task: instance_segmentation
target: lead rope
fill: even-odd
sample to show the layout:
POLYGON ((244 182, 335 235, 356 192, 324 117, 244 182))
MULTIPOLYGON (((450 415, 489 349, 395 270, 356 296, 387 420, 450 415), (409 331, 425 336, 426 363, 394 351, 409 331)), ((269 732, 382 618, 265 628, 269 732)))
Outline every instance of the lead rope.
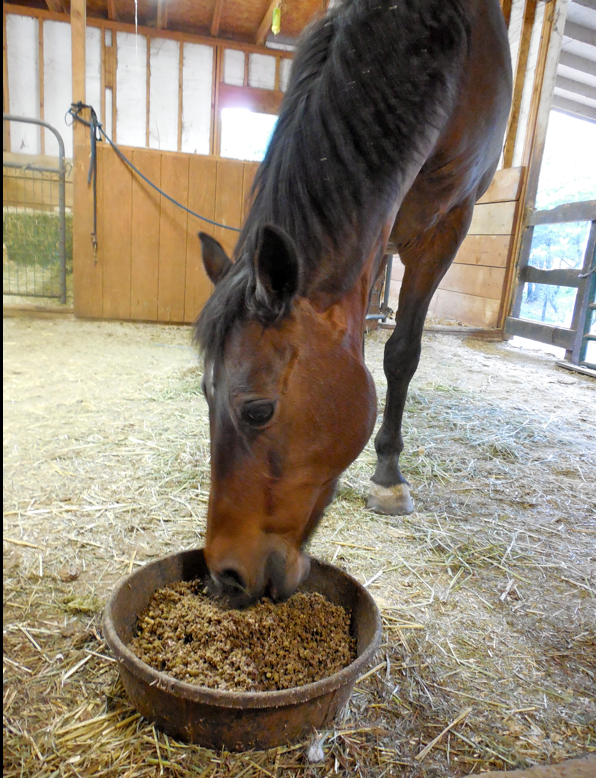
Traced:
POLYGON ((66 115, 65 119, 69 125, 67 117, 72 116, 71 124, 77 121, 90 128, 91 146, 91 154, 88 175, 88 185, 93 182, 93 231, 91 235, 94 252, 94 262, 97 263, 97 249, 98 245, 97 234, 97 153, 96 144, 102 137, 107 141, 118 156, 128 167, 150 186, 165 198, 191 215, 214 226, 231 231, 240 232, 240 229, 216 222, 189 209, 162 190, 145 176, 122 152, 106 133, 98 119, 95 111, 91 105, 84 104, 80 101, 72 104, 66 115), (90 121, 84 120, 80 114, 83 109, 90 110, 90 121))

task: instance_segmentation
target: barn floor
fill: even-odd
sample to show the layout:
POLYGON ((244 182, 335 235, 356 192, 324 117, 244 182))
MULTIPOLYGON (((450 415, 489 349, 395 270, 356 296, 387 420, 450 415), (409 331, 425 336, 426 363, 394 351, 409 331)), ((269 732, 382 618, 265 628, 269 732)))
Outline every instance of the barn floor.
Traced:
MULTIPOLYGON (((596 381, 557 369, 551 357, 469 338, 430 334, 425 337, 422 363, 410 391, 403 462, 418 508, 412 516, 394 519, 369 513, 362 507, 374 459, 371 443, 345 475, 337 498, 311 544, 311 554, 338 564, 369 585, 384 615, 384 640, 370 674, 358 684, 343 717, 323 736, 324 763, 308 764, 304 744, 243 755, 218 754, 170 740, 140 719, 129 706, 100 632, 101 610, 115 581, 140 564, 169 552, 201 545, 209 485, 207 412, 200 390, 200 369, 187 328, 77 321, 4 319, 4 775, 9 776, 202 776, 206 778, 279 776, 446 777, 557 762, 596 750, 596 381), (424 748, 452 724, 430 749, 424 748)), ((368 336, 367 359, 383 397, 382 352, 386 331, 368 336)))

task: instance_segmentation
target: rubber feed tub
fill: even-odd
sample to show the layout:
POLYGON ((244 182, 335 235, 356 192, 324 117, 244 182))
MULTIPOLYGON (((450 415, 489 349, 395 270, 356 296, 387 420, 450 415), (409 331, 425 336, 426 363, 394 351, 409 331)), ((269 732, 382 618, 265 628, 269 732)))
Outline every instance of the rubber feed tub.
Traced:
POLYGON ((214 690, 179 681, 150 667, 136 657, 127 645, 132 638, 138 614, 144 610, 155 590, 172 583, 208 575, 202 550, 192 550, 168 556, 144 566, 118 584, 105 609, 103 626, 105 639, 116 657, 121 677, 132 704, 144 717, 175 738, 210 748, 236 751, 272 748, 307 736, 312 729, 328 727, 349 698, 356 680, 370 663, 380 641, 381 623, 379 612, 370 594, 353 578, 337 568, 313 559, 310 575, 299 590, 321 593, 333 603, 341 605, 352 613, 351 631, 357 641, 357 658, 352 664, 328 678, 292 689, 272 692, 235 692, 214 690))

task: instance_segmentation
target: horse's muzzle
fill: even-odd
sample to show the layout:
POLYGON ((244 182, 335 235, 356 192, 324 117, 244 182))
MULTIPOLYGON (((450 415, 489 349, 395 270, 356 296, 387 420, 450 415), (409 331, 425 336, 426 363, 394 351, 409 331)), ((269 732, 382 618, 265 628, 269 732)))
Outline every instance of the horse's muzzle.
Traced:
POLYGON ((310 572, 310 559, 306 554, 299 552, 291 557, 282 555, 276 551, 272 551, 267 558, 263 571, 255 583, 251 586, 246 576, 239 568, 228 563, 223 570, 211 570, 212 592, 215 596, 222 597, 231 606, 237 608, 245 608, 265 596, 276 602, 285 601, 293 594, 310 572))

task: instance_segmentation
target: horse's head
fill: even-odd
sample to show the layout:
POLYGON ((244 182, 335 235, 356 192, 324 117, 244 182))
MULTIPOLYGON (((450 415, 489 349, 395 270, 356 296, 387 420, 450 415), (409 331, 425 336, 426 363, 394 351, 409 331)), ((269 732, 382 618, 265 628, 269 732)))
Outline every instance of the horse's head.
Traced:
POLYGON ((266 593, 277 601, 289 597, 309 572, 309 561, 302 548, 331 500, 339 474, 357 457, 371 434, 375 415, 376 399, 373 381, 363 362, 362 329, 367 294, 357 287, 341 301, 321 310, 300 293, 300 266, 291 240, 277 228, 263 226, 247 285, 241 286, 238 272, 215 240, 201 233, 204 265, 217 287, 198 324, 197 334, 205 355, 204 391, 209 405, 211 446, 211 489, 208 511, 205 555, 212 577, 220 591, 241 607, 266 593), (227 323, 217 339, 214 334, 224 319, 227 323), (234 285, 240 285, 242 294, 233 294, 234 285))

